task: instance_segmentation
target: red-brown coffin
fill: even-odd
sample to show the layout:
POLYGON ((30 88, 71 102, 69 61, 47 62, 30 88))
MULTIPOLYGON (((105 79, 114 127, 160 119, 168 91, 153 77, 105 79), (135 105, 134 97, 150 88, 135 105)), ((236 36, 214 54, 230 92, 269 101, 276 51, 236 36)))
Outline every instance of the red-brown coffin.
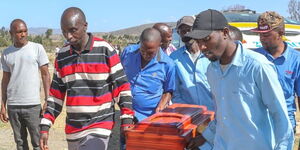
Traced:
POLYGON ((208 122, 212 120, 214 116, 214 112, 210 111, 204 106, 184 104, 173 104, 164 109, 162 112, 156 113, 135 125, 132 129, 126 131, 126 135, 127 139, 126 144, 126 149, 129 150, 182 150, 186 147, 187 141, 196 136, 197 131, 200 132, 207 126, 208 122))

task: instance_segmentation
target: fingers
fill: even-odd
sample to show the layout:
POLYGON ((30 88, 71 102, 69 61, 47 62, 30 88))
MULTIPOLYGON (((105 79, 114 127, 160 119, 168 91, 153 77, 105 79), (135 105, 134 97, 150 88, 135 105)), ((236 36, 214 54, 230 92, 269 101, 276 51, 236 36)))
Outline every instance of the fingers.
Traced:
POLYGON ((40 146, 42 150, 48 150, 49 149, 48 146, 47 141, 41 140, 40 141, 40 146))
POLYGON ((6 114, 2 114, 0 115, 0 119, 3 123, 7 123, 8 122, 8 118, 6 114))
POLYGON ((48 144, 48 133, 41 133, 40 142, 40 148, 43 150, 48 150, 49 149, 48 144))
POLYGON ((194 140, 192 140, 188 143, 187 148, 190 149, 192 148, 195 147, 195 143, 194 140))
POLYGON ((155 111, 156 113, 159 112, 160 112, 160 108, 158 106, 155 111))

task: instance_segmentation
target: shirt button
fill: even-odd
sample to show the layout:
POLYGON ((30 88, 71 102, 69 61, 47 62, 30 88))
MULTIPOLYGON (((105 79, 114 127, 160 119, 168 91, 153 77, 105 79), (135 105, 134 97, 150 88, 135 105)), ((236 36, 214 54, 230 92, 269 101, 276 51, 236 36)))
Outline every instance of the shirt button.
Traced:
POLYGON ((222 97, 222 100, 224 100, 224 97, 222 97))
POLYGON ((223 117, 223 120, 226 120, 226 117, 223 117))

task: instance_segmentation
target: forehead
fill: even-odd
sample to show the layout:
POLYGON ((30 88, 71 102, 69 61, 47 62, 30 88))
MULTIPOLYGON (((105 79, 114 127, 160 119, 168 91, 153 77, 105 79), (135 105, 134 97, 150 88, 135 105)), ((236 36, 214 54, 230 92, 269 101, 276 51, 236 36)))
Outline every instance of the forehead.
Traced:
POLYGON ((27 30, 27 27, 25 23, 21 22, 15 22, 14 24, 13 22, 12 29, 13 31, 22 30, 27 30))
POLYGON ((63 18, 61 20, 61 27, 64 28, 78 28, 82 26, 84 26, 84 22, 81 18, 80 16, 75 14, 76 15, 69 15, 63 16, 63 18))
POLYGON ((160 46, 160 42, 158 41, 145 41, 141 43, 142 47, 149 49, 154 48, 158 48, 160 46))

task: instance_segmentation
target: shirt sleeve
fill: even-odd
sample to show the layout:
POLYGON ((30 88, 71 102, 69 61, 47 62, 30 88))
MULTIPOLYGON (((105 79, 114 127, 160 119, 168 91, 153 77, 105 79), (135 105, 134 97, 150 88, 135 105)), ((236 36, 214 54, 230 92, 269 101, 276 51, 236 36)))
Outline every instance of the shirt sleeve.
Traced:
POLYGON ((49 63, 49 60, 46 52, 43 46, 39 44, 38 45, 38 62, 39 66, 42 66, 49 63))
POLYGON ((120 57, 121 61, 121 62, 124 66, 124 62, 127 56, 127 54, 130 48, 128 45, 127 47, 125 47, 121 53, 120 57))
POLYGON ((66 89, 59 72, 58 63, 57 65, 57 60, 55 60, 55 64, 52 82, 51 85, 49 94, 49 98, 47 100, 47 107, 44 115, 41 121, 41 125, 40 123, 41 128, 41 132, 45 131, 49 131, 49 129, 52 125, 57 117, 58 117, 62 110, 65 97, 66 89))
POLYGON ((288 117, 286 104, 284 96, 283 91, 279 82, 277 74, 274 65, 270 63, 265 63, 267 64, 262 64, 257 71, 256 83, 260 91, 262 91, 261 94, 263 103, 266 105, 269 111, 273 123, 275 139, 275 150, 284 150, 288 149, 293 146, 294 137, 292 127, 288 117))
POLYGON ((1 58, 1 66, 3 71, 7 72, 11 72, 10 69, 5 60, 5 56, 4 53, 2 53, 1 58))
POLYGON ((297 73, 295 79, 295 85, 294 88, 296 89, 294 89, 298 97, 300 97, 300 63, 298 64, 297 73))
POLYGON ((168 92, 172 92, 171 93, 175 90, 175 66, 173 62, 169 62, 167 65, 169 66, 166 72, 166 79, 163 86, 164 92, 164 93, 168 92))
POLYGON ((113 89, 112 94, 114 99, 120 98, 119 99, 118 104, 121 110, 121 117, 120 115, 121 123, 122 125, 131 124, 133 123, 133 120, 134 112, 132 108, 132 99, 130 87, 130 84, 124 72, 123 68, 121 64, 120 59, 116 52, 108 50, 108 56, 107 61, 108 59, 108 65, 110 69, 110 79, 113 86, 113 89))

